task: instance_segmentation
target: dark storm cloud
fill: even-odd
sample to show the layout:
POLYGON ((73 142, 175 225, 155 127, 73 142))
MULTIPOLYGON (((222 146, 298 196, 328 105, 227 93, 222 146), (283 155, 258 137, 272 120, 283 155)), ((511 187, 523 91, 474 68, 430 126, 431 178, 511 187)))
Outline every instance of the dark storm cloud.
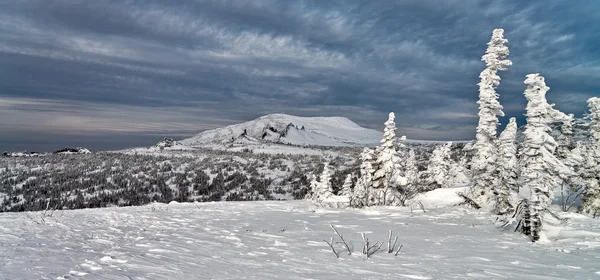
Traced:
POLYGON ((494 28, 504 28, 513 63, 509 71, 501 73, 502 83, 499 90, 507 116, 522 116, 525 102, 522 95, 524 75, 534 72, 542 73, 551 89, 547 98, 561 110, 579 115, 585 111, 585 99, 597 94, 600 86, 597 46, 600 34, 593 23, 600 21, 600 6, 595 1, 388 1, 63 1, 0 1, 0 128, 3 132, 0 143, 3 149, 21 148, 17 141, 41 147, 32 134, 56 141, 80 138, 79 144, 102 138, 101 148, 121 147, 140 137, 121 137, 127 133, 152 137, 163 134, 183 137, 206 129, 247 120, 269 113, 282 112, 306 116, 329 115, 346 116, 364 126, 379 128, 390 110, 396 112, 400 132, 411 138, 456 140, 473 138, 476 123, 478 75, 485 66, 480 60, 494 28))

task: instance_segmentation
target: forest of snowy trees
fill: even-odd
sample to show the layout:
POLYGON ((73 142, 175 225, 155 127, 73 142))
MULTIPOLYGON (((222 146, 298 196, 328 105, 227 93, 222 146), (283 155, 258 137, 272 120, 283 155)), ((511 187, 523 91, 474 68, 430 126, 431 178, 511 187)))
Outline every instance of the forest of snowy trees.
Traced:
POLYGON ((319 203, 347 199, 348 205, 355 207, 383 205, 404 206, 416 194, 443 187, 452 187, 453 166, 458 166, 462 175, 467 176, 472 185, 469 191, 460 194, 468 205, 500 215, 504 221, 516 221, 518 230, 531 237, 532 241, 539 241, 545 213, 551 214, 551 207, 556 191, 561 194, 561 210, 568 211, 578 204, 577 211, 596 217, 600 216, 600 182, 598 177, 600 157, 600 98, 595 97, 588 100, 589 111, 584 120, 579 120, 554 108, 546 99, 546 93, 550 88, 546 85, 544 77, 537 73, 526 75, 524 95, 527 101, 526 114, 527 123, 520 131, 513 116, 503 131, 498 137, 499 116, 505 116, 496 90, 500 84, 499 71, 506 71, 513 63, 508 59, 509 51, 503 29, 495 29, 482 60, 487 67, 480 73, 479 92, 479 121, 475 140, 464 147, 462 157, 457 160, 451 159, 451 143, 437 146, 432 152, 426 169, 417 169, 413 150, 404 145, 405 137, 396 138, 395 114, 391 112, 385 124, 384 135, 380 145, 374 149, 365 148, 360 156, 359 173, 348 176, 343 192, 338 196, 332 193, 327 178, 328 169, 321 177, 321 181, 313 180, 311 191, 307 197, 319 203), (577 125, 580 131, 576 134, 573 127, 577 125), (581 133, 590 137, 578 137, 581 133))

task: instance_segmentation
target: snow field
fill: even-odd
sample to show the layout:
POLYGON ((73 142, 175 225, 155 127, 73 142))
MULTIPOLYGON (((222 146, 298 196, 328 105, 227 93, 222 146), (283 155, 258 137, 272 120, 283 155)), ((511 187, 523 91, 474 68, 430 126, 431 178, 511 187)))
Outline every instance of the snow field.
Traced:
POLYGON ((527 237, 500 228, 494 224, 494 216, 459 207, 435 208, 433 202, 440 194, 422 199, 426 212, 416 208, 378 207, 360 210, 352 209, 339 210, 318 208, 306 201, 190 203, 155 204, 138 207, 91 209, 66 211, 61 218, 56 213, 43 224, 35 224, 27 215, 36 221, 41 213, 3 213, 0 217, 0 269, 0 279, 482 279, 594 279, 600 277, 600 245, 599 228, 580 215, 570 213, 572 230, 562 229, 554 232, 548 227, 548 244, 531 243, 527 237), (366 261, 360 252, 363 244, 360 234, 364 232, 371 241, 386 242, 390 229, 403 246, 400 255, 386 254, 385 247, 366 261), (334 244, 341 257, 337 259, 323 240, 336 236, 328 225, 333 223, 353 249, 354 255, 347 255, 341 243, 334 244))

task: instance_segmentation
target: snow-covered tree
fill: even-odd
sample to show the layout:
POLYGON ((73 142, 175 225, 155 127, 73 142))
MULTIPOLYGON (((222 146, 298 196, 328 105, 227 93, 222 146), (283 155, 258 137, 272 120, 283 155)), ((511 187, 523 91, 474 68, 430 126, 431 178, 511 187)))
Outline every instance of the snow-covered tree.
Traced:
POLYGON ((446 184, 449 178, 448 179, 451 164, 451 160, 450 155, 452 142, 448 142, 447 144, 436 147, 433 152, 427 170, 430 176, 430 185, 429 189, 432 189, 444 187, 448 187, 446 184))
POLYGON ((549 111, 551 112, 552 120, 551 119, 552 124, 553 134, 559 146, 556 152, 557 156, 561 159, 565 159, 568 155, 572 145, 573 137, 573 129, 574 115, 572 114, 567 115, 553 108, 549 111))
POLYGON ((323 171, 320 176, 320 181, 316 181, 316 176, 314 176, 310 184, 311 186, 311 192, 307 195, 307 199, 310 199, 316 202, 321 202, 326 199, 332 196, 333 194, 332 186, 330 181, 331 179, 331 175, 328 164, 326 164, 323 169, 323 171))
POLYGON ((352 187, 353 183, 352 180, 353 174, 348 174, 345 179, 341 190, 340 195, 345 196, 351 197, 352 195, 352 187))
POLYGON ((373 164, 372 185, 371 201, 375 201, 375 205, 395 205, 399 204, 397 187, 406 184, 406 180, 401 173, 400 159, 398 156, 395 145, 396 139, 395 131, 397 126, 394 121, 395 115, 391 112, 388 119, 385 123, 383 138, 380 143, 375 152, 375 160, 373 164))
POLYGON ((333 192, 331 182, 331 174, 329 169, 329 165, 326 164, 320 177, 320 181, 318 185, 316 194, 319 200, 327 199, 328 198, 333 195, 333 192))
POLYGON ((590 214, 594 217, 600 216, 600 187, 598 175, 600 170, 598 166, 600 162, 600 98, 596 97, 588 99, 589 114, 587 116, 591 122, 589 126, 591 137, 591 144, 587 152, 584 165, 586 181, 586 187, 581 199, 582 199, 581 212, 590 214))
POLYGON ((495 200, 494 189, 498 184, 498 176, 497 149, 495 143, 497 132, 497 127, 499 123, 498 116, 504 116, 503 109, 498 100, 499 96, 496 92, 501 80, 497 73, 506 70, 508 66, 512 65, 511 61, 506 59, 510 53, 508 47, 504 45, 509 41, 504 38, 504 29, 495 29, 485 54, 482 59, 486 64, 486 69, 481 72, 479 85, 479 101, 477 102, 479 106, 479 119, 477 130, 475 147, 476 153, 471 164, 473 180, 473 187, 471 195, 481 203, 490 203, 495 200))
POLYGON ((543 77, 538 74, 528 74, 525 83, 527 87, 524 94, 528 102, 526 109, 527 124, 525 128, 524 135, 523 145, 521 153, 521 168, 520 178, 523 183, 523 187, 530 191, 530 198, 529 217, 524 220, 524 224, 531 228, 523 228, 524 232, 530 232, 533 241, 539 240, 543 221, 543 214, 551 204, 554 190, 562 181, 554 174, 570 174, 570 170, 560 161, 554 155, 555 150, 558 145, 555 140, 550 134, 551 130, 549 126, 549 109, 551 109, 547 102, 545 95, 549 89, 546 85, 543 77))
POLYGON ((311 175, 311 180, 309 186, 309 190, 305 198, 305 199, 310 200, 311 200, 314 198, 317 191, 318 186, 319 182, 317 180, 317 176, 314 174, 311 175))
POLYGON ((400 195, 399 199, 400 205, 405 206, 407 201, 417 195, 422 189, 419 183, 419 173, 416 159, 415 154, 413 150, 406 150, 405 153, 406 157, 404 161, 403 167, 404 177, 406 180, 406 184, 398 186, 398 190, 400 195))
POLYGON ((405 160, 404 169, 405 177, 407 181, 407 186, 409 186, 415 190, 419 192, 420 191, 419 180, 419 172, 417 164, 417 162, 415 154, 413 150, 408 150, 406 159, 405 160))
POLYGON ((397 172, 400 168, 400 161, 396 151, 395 143, 396 141, 396 134, 395 136, 396 125, 394 121, 395 117, 393 112, 389 114, 389 118, 385 123, 383 138, 375 151, 375 155, 376 157, 374 163, 375 171, 373 172, 372 187, 376 189, 389 187, 391 183, 395 183, 393 176, 397 175, 397 172))
POLYGON ((472 162, 476 152, 474 145, 475 145, 475 141, 471 141, 467 143, 466 143, 460 152, 461 154, 459 164, 462 165, 462 169, 464 174, 467 178, 469 182, 473 182, 472 166, 472 162))
POLYGON ((562 160, 565 165, 573 171, 573 174, 565 182, 564 180, 561 186, 561 209, 566 212, 576 203, 576 199, 584 189, 588 182, 593 183, 595 173, 589 173, 586 164, 593 164, 593 157, 588 157, 586 161, 587 153, 587 148, 579 141, 577 141, 572 149, 568 151, 563 160, 562 160))
POLYGON ((374 151, 366 146, 360 156, 361 165, 360 163, 360 176, 357 180, 353 193, 351 201, 351 207, 361 207, 368 206, 369 193, 371 189, 372 178, 373 168, 374 151))
MULTIPOLYGON (((578 151, 571 151, 574 149, 573 140, 573 129, 574 115, 570 114, 568 115, 554 108, 554 104, 548 104, 548 120, 551 130, 551 134, 557 143, 557 147, 554 153, 557 159, 563 163, 571 171, 571 175, 555 173, 557 180, 560 180, 561 194, 563 198, 568 197, 580 187, 573 184, 579 180, 577 172, 583 160, 584 159, 579 156, 578 151)), ((565 199, 563 199, 562 207, 565 211, 567 208, 565 199)))
POLYGON ((498 139, 498 144, 499 156, 498 160, 500 181, 500 186, 497 190, 496 196, 496 202, 497 204, 495 208, 498 214, 504 214, 509 212, 513 207, 511 200, 512 194, 520 192, 517 183, 518 176, 517 145, 516 139, 517 133, 517 127, 516 120, 513 116, 509 121, 504 131, 500 135, 498 139))
POLYGON ((468 165, 469 159, 464 152, 461 150, 456 152, 460 153, 457 156, 458 162, 452 160, 451 164, 446 185, 450 186, 465 185, 470 185, 471 182, 470 177, 470 170, 467 169, 469 164, 468 165))
MULTIPOLYGON (((406 145, 406 136, 400 136, 402 137, 398 138, 397 145, 397 151, 396 153, 398 158, 403 159, 407 158, 408 156, 409 150, 406 145)), ((406 162, 401 160, 400 163, 401 170, 401 174, 405 173, 406 166, 406 162)))

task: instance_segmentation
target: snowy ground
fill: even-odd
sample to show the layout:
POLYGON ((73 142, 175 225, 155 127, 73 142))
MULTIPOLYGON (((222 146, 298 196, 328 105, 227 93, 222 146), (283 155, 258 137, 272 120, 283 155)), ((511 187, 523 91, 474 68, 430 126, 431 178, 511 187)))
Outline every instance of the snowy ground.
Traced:
POLYGON ((459 207, 439 208, 429 207, 432 200, 422 198, 427 212, 408 208, 380 208, 361 210, 320 209, 305 201, 265 202, 234 202, 191 204, 157 204, 139 207, 75 210, 55 213, 41 225, 40 213, 0 213, 0 279, 482 279, 596 279, 600 277, 600 227, 582 216, 571 214, 570 230, 551 229, 548 244, 533 244, 525 237, 497 227, 490 215, 459 207), (384 248, 366 261, 360 253, 362 231, 373 241, 387 241, 388 230, 392 230, 404 245, 399 255, 387 254, 384 248), (336 245, 341 257, 337 260, 323 240, 335 236, 329 223, 334 224, 355 249, 353 255, 345 254, 340 244, 336 245))

